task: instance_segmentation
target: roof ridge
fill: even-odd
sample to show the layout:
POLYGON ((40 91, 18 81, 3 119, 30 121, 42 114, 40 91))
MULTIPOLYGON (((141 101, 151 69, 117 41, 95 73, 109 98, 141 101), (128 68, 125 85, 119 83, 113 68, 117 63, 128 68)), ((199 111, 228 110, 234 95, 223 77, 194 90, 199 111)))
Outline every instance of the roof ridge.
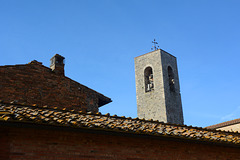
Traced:
POLYGON ((227 121, 212 125, 206 127, 204 128, 212 129, 216 129, 222 127, 228 126, 233 124, 240 123, 240 118, 236 118, 238 119, 235 119, 227 121))

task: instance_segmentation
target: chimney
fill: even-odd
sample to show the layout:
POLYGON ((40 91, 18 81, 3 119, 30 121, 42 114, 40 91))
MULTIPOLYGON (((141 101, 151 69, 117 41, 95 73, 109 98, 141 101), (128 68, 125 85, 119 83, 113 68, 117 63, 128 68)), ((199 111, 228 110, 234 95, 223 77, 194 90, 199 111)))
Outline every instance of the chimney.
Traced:
POLYGON ((58 74, 64 75, 64 64, 65 66, 64 61, 65 58, 62 56, 58 54, 55 55, 50 59, 51 63, 50 67, 52 70, 53 71, 58 74))

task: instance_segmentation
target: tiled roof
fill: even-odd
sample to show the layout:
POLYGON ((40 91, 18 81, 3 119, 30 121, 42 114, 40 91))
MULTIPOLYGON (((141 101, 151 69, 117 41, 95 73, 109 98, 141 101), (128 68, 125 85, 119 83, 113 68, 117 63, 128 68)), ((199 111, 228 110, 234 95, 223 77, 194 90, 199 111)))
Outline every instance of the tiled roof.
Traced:
POLYGON ((224 122, 217 124, 205 127, 205 128, 210 129, 216 129, 227 126, 236 124, 240 123, 240 118, 238 119, 236 119, 229 121, 224 122))
POLYGON ((107 131, 122 132, 136 134, 140 134, 156 136, 169 137, 184 139, 194 140, 199 141, 205 141, 209 142, 231 144, 236 145, 240 145, 240 133, 236 132, 229 132, 206 129, 202 128, 183 125, 178 125, 165 123, 156 121, 133 118, 119 117, 115 115, 111 117, 109 114, 103 115, 100 113, 93 114, 91 113, 87 113, 65 110, 66 109, 61 110, 56 107, 55 109, 49 108, 46 106, 40 108, 34 105, 30 106, 12 103, 4 103, 2 100, 0 103, 0 121, 6 121, 27 123, 48 124, 48 125, 61 126, 77 128, 85 128, 98 129, 107 131))
MULTIPOLYGON (((28 67, 36 69, 44 69, 44 73, 52 75, 56 75, 53 71, 52 73, 52 69, 48 67, 43 65, 42 62, 36 61, 38 60, 34 60, 26 64, 22 64, 10 65, 6 65, 0 66, 0 69, 8 69, 8 71, 11 72, 13 71, 9 70, 11 68, 15 69, 13 70, 18 72, 12 74, 15 75, 17 74, 17 78, 18 80, 21 79, 19 75, 24 75, 24 80, 26 77, 26 73, 22 73, 21 74, 21 70, 17 70, 17 69, 21 69, 25 71, 26 72, 26 67, 28 67), (34 66, 36 67, 31 67, 34 66)), ((112 102, 111 98, 107 97, 104 95, 76 81, 64 75, 59 75, 62 77, 63 76, 65 79, 70 81, 74 83, 75 86, 76 84, 75 88, 84 88, 84 90, 87 90, 92 92, 96 94, 99 99, 98 107, 100 107, 111 102, 112 102)), ((33 72, 30 77, 27 76, 28 78, 32 80, 33 78, 34 73, 36 73, 38 78, 39 78, 40 75, 38 75, 39 72, 35 72, 31 70, 31 72, 33 72)), ((48 79, 44 79, 44 81, 50 80, 48 79)), ((5 74, 7 74, 7 72, 2 72, 5 74)), ((0 86, 1 84, 2 80, 1 82, 0 80, 0 86)), ((0 78, 5 78, 3 77, 5 76, 1 77, 0 78)), ((24 86, 27 87, 28 89, 28 86, 24 86)), ((46 78, 45 75, 44 77, 46 78)), ((51 79, 50 81, 52 81, 51 79)), ((1 93, 0 95, 1 97, 1 93)), ((42 75, 42 72, 41 73, 42 75)))

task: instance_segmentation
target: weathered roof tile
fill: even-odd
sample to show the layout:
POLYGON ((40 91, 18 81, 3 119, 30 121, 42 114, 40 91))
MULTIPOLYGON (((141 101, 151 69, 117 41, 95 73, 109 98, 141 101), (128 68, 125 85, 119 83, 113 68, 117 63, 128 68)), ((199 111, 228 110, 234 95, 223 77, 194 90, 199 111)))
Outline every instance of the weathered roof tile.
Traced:
POLYGON ((237 132, 228 132, 213 130, 183 125, 178 125, 165 123, 151 120, 147 120, 136 118, 127 118, 123 116, 119 118, 117 115, 111 116, 109 114, 103 115, 100 113, 95 114, 91 113, 76 112, 73 110, 69 111, 65 109, 66 110, 60 110, 55 107, 55 109, 52 109, 45 107, 40 108, 35 106, 29 106, 17 104, 11 104, 0 102, 0 121, 16 121, 25 123, 30 122, 41 124, 57 125, 69 127, 86 128, 96 128, 111 131, 123 132, 130 133, 141 134, 145 134, 157 136, 165 136, 179 138, 190 139, 199 141, 205 141, 225 143, 240 145, 240 134, 237 132))

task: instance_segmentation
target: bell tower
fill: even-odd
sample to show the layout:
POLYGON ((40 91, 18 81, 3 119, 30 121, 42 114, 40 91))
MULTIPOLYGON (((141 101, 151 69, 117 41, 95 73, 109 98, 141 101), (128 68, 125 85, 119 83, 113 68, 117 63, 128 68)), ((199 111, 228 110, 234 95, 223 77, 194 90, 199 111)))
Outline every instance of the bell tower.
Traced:
POLYGON ((179 81, 177 65, 176 57, 172 55, 161 49, 156 50, 148 53, 135 58, 135 73, 136 85, 137 103, 138 117, 141 118, 157 120, 169 123, 179 124, 183 124, 183 115, 181 99, 179 81))

